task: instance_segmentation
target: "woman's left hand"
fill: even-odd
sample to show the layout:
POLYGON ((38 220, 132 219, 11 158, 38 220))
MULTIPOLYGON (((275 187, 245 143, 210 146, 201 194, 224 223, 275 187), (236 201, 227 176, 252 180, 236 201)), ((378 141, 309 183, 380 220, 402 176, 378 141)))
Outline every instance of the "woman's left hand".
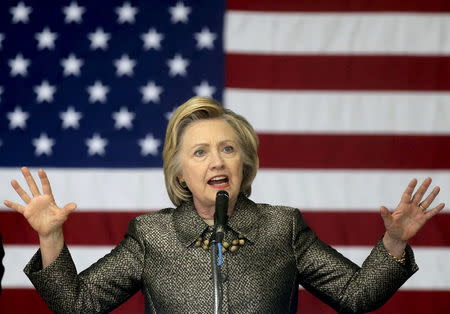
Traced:
POLYGON ((388 242, 392 243, 394 242, 406 244, 408 240, 412 238, 423 226, 427 221, 437 214, 444 208, 445 204, 441 203, 433 208, 429 208, 436 197, 439 194, 440 188, 436 187, 424 198, 425 195, 432 181, 431 178, 426 178, 415 193, 413 194, 415 188, 417 184, 417 180, 413 179, 410 181, 406 189, 402 195, 401 199, 395 211, 391 212, 385 207, 383 205, 380 209, 386 230, 385 237, 385 244, 388 242))

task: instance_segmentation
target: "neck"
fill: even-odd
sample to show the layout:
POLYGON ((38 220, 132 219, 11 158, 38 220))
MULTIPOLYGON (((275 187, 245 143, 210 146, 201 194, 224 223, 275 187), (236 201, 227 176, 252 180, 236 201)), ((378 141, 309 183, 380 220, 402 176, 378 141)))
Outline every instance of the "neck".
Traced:
MULTIPOLYGON (((201 204, 196 203, 195 199, 194 201, 194 205, 197 212, 199 216, 203 219, 214 219, 215 207, 215 203, 211 206, 205 206, 201 204)), ((228 210, 227 211, 227 215, 230 217, 232 215, 237 199, 230 199, 229 204, 228 210)))

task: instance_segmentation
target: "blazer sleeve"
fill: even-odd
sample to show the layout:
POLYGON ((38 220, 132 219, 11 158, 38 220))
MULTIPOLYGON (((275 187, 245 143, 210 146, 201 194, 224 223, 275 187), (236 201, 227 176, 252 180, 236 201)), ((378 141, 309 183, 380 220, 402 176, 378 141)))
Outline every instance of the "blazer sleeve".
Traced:
POLYGON ((385 303, 403 284, 410 276, 418 270, 412 249, 407 245, 406 250, 406 264, 402 265, 387 254, 381 239, 380 239, 364 262, 360 267, 320 240, 306 224, 298 210, 295 210, 293 216, 293 235, 292 240, 300 282, 302 286, 320 299, 331 306, 339 313, 363 313, 375 310, 385 303))
POLYGON ((35 254, 25 268, 24 271, 52 311, 56 313, 99 313, 108 312, 117 307, 141 288, 141 277, 145 252, 142 238, 138 236, 137 219, 130 221, 128 231, 123 241, 116 246, 111 252, 82 272, 78 274, 66 244, 57 259, 43 270, 40 251, 35 254))

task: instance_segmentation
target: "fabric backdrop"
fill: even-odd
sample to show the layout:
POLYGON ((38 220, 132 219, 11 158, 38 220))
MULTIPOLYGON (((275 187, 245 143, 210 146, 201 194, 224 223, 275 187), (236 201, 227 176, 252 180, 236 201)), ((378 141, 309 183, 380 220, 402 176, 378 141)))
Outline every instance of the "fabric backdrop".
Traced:
MULTIPOLYGON (((409 179, 431 177, 443 190, 440 200, 450 202, 450 4, 443 0, 378 1, 340 0, 154 1, 87 1, 13 0, 0 2, 0 198, 19 201, 8 184, 13 177, 21 180, 19 166, 47 169, 59 205, 75 200, 79 207, 65 224, 65 236, 80 271, 102 256, 121 240, 131 217, 145 212, 171 206, 164 188, 161 156, 163 139, 167 120, 174 108, 193 95, 211 96, 249 119, 259 135, 261 167, 253 187, 252 200, 298 207, 320 237, 357 263, 361 263, 384 230, 378 209, 381 204, 394 209, 409 179)), ((450 303, 450 215, 447 208, 411 241, 420 269, 378 313, 447 313, 450 303)), ((0 313, 50 313, 21 270, 37 248, 37 237, 21 216, 0 206, 0 229, 5 245, 5 271, 0 307, 0 313)), ((300 288, 299 313, 333 313, 331 309, 300 288)), ((143 297, 138 294, 114 312, 119 313, 143 313, 143 297)))

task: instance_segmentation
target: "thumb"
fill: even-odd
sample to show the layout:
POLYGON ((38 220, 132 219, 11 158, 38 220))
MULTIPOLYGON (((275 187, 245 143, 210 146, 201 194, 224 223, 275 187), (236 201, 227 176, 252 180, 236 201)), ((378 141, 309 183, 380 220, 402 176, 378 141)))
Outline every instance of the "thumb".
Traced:
POLYGON ((72 202, 73 203, 69 203, 64 206, 63 210, 67 211, 69 213, 76 209, 77 208, 77 204, 72 202))
POLYGON ((380 208, 380 213, 382 218, 385 222, 389 222, 391 219, 391 213, 386 207, 382 206, 380 208))

